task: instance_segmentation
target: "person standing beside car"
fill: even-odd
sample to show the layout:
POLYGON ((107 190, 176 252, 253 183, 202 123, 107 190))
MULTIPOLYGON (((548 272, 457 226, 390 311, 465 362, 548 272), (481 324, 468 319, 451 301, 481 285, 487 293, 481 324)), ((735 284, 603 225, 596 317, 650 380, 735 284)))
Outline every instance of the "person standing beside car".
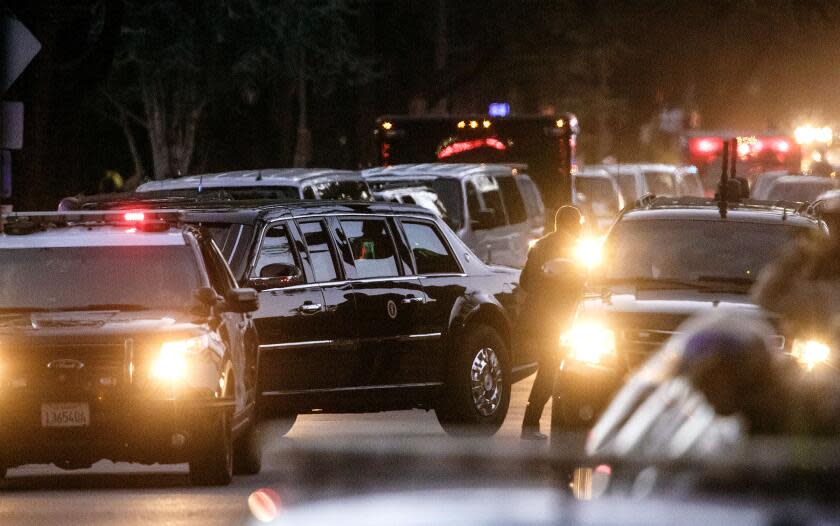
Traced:
POLYGON ((565 276, 548 276, 543 269, 546 264, 556 260, 573 260, 575 247, 582 230, 582 215, 575 206, 563 206, 556 211, 554 231, 538 240, 530 250, 520 280, 520 287, 526 292, 527 296, 520 323, 520 335, 537 334, 535 340, 538 347, 538 371, 528 401, 522 427, 521 438, 529 440, 543 440, 548 437, 539 431, 539 421, 545 405, 552 395, 555 375, 558 365, 557 353, 561 334, 567 328, 582 293, 585 278, 583 273, 573 272, 571 266, 565 276))

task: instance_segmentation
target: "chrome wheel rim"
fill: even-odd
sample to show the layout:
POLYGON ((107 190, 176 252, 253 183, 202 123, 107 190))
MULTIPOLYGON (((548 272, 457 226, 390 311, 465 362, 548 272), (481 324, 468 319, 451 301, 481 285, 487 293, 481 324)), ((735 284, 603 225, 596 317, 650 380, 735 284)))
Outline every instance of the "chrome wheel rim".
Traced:
POLYGON ((486 417, 494 415, 500 404, 503 391, 503 375, 501 365, 497 354, 491 347, 484 347, 479 350, 473 360, 471 368, 471 392, 475 408, 479 414, 486 417))

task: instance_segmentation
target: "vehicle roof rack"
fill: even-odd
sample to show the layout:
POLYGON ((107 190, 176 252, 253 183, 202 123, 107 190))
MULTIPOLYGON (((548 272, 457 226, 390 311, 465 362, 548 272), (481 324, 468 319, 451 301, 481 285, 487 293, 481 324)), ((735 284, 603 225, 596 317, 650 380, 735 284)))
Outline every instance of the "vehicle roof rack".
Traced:
POLYGON ((649 208, 652 204, 656 197, 655 193, 648 193, 644 194, 637 199, 632 206, 635 208, 649 208))

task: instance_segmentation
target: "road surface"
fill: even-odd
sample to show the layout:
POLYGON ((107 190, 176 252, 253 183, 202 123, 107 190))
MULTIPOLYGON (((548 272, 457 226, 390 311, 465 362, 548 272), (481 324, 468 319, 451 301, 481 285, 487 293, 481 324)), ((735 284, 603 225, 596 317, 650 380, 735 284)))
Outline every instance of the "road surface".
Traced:
MULTIPOLYGON (((0 524, 120 524, 124 525, 169 524, 173 525, 256 524, 248 503, 248 497, 259 488, 271 488, 279 493, 286 506, 345 492, 351 487, 363 488, 375 475, 402 476, 412 481, 412 472, 441 468, 440 460, 429 462, 420 454, 414 468, 404 468, 405 474, 393 467, 394 455, 413 450, 437 451, 454 445, 458 451, 491 450, 511 453, 546 450, 547 444, 523 442, 517 437, 533 376, 515 385, 508 416, 500 432, 492 440, 472 442, 447 438, 438 424, 433 412, 414 411, 353 415, 309 415, 300 417, 291 432, 284 438, 270 440, 265 446, 263 471, 258 476, 236 477, 230 486, 222 488, 194 488, 188 485, 186 465, 144 466, 100 461, 90 469, 68 472, 49 466, 25 466, 10 470, 0 492, 0 524), (358 466, 352 461, 336 461, 335 452, 347 446, 380 454, 379 461, 364 460, 365 464, 358 466), (312 453, 312 444, 323 445, 324 453, 312 453)), ((541 427, 548 431, 550 410, 547 406, 541 427)), ((435 484, 445 484, 449 476, 436 470, 440 479, 435 484)), ((571 439, 572 447, 579 447, 580 439, 571 439)))

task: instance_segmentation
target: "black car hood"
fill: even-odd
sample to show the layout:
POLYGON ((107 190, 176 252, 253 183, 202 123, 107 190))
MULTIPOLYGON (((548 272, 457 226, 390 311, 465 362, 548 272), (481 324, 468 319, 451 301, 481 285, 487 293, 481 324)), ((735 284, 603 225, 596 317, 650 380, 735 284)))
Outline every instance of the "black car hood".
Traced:
POLYGON ((587 296, 582 303, 581 309, 590 313, 607 315, 617 313, 655 314, 685 318, 700 312, 720 308, 734 308, 760 312, 761 308, 753 303, 748 293, 726 292, 715 292, 686 289, 669 290, 633 289, 622 288, 607 290, 602 294, 595 296, 587 296))
POLYGON ((577 314, 577 320, 597 320, 609 326, 616 331, 620 346, 629 345, 634 348, 639 347, 649 350, 665 342, 685 321, 693 316, 718 309, 738 310, 766 316, 772 325, 778 325, 777 317, 770 315, 760 307, 752 302, 748 292, 723 292, 686 289, 636 289, 624 287, 605 290, 601 295, 587 295, 580 305, 577 314))
POLYGON ((0 338, 6 339, 25 338, 68 338, 93 337, 100 338, 180 333, 192 334, 206 330, 206 320, 199 319, 185 312, 173 311, 107 311, 96 311, 41 312, 13 314, 0 314, 0 338))

